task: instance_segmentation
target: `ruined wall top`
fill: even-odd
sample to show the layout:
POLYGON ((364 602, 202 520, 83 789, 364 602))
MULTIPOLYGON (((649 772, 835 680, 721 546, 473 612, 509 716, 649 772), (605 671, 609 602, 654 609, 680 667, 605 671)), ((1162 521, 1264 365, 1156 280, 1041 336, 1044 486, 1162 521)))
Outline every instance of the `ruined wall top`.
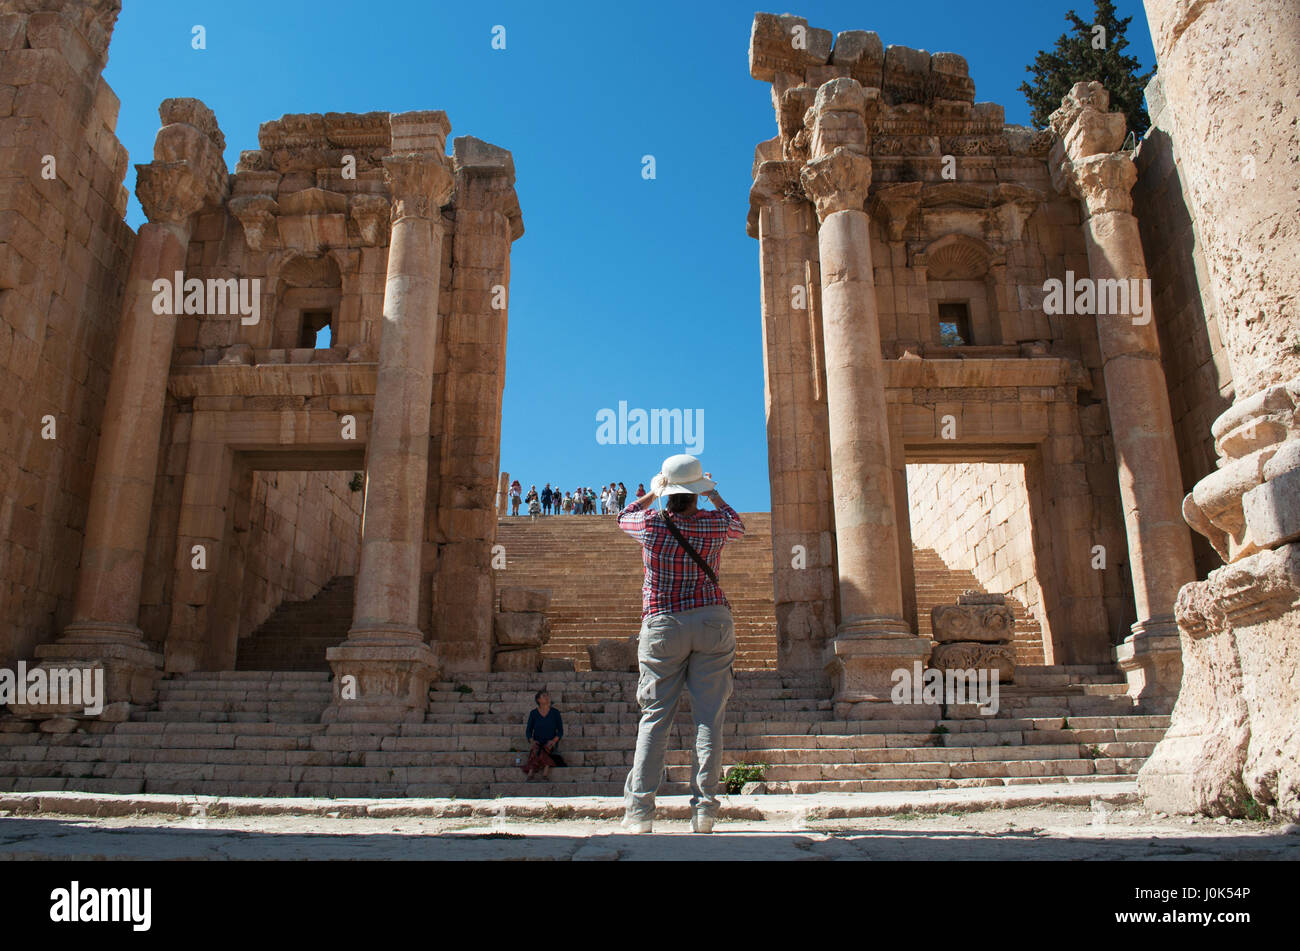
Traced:
POLYGON ((101 69, 106 61, 109 43, 116 21, 121 9, 121 0, 0 0, 0 14, 37 15, 50 15, 58 17, 70 23, 80 34, 96 57, 95 69, 101 69))
POLYGON ((800 137, 806 112, 820 87, 834 78, 853 78, 865 88, 879 90, 880 108, 871 120, 872 154, 905 156, 960 155, 1046 157, 1054 140, 1052 132, 1006 125, 1004 107, 992 102, 974 102, 975 86, 963 56, 949 52, 934 53, 895 45, 885 46, 876 32, 857 30, 844 31, 832 36, 831 31, 810 27, 803 17, 758 13, 753 22, 749 54, 751 76, 772 84, 773 103, 780 131, 780 153, 776 154, 775 143, 755 160, 804 160, 805 144, 800 137))

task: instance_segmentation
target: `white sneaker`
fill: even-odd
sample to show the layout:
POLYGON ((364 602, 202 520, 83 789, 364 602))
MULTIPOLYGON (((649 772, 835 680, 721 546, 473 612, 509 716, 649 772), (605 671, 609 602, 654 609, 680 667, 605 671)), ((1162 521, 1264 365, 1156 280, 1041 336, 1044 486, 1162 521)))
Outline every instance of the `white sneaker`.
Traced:
POLYGON ((629 834, 643 834, 652 832, 652 820, 632 820, 625 816, 621 823, 622 828, 629 834))
POLYGON ((714 816, 703 814, 692 814, 691 827, 693 833, 712 834, 714 823, 714 816))

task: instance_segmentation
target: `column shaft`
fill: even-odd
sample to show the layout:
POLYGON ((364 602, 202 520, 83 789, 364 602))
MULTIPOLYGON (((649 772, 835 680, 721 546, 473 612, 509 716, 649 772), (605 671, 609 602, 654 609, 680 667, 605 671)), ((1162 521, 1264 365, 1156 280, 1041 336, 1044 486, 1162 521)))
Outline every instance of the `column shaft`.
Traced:
POLYGON ((170 282, 184 267, 189 236, 187 224, 144 223, 136 239, 129 270, 90 495, 85 539, 78 580, 74 619, 64 633, 62 641, 140 641, 142 636, 137 623, 167 384, 175 335, 176 317, 153 312, 154 280, 163 276, 170 282))
POLYGON ((423 640, 417 623, 427 475, 434 357, 436 349, 438 285, 441 261, 442 227, 430 218, 407 215, 392 222, 373 420, 369 436, 363 528, 351 639, 397 636, 423 640))
POLYGON ((840 589, 839 633, 908 633, 904 623, 890 441, 884 391, 884 376, 870 247, 869 218, 863 210, 841 210, 824 218, 818 237, 822 271, 822 309, 826 359, 828 414, 840 589))

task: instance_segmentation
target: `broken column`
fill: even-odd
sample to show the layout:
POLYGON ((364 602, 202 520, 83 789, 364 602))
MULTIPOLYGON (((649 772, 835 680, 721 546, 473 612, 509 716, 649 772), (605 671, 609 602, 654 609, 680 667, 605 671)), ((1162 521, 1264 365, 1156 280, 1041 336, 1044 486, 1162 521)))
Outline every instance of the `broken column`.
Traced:
POLYGON ((198 99, 167 99, 158 108, 162 126, 156 138, 153 163, 138 166, 137 195, 148 220, 139 230, 132 252, 91 489, 73 619, 56 642, 38 647, 35 653, 45 667, 104 667, 107 701, 149 702, 163 659, 146 645, 138 619, 165 401, 177 320, 173 313, 155 311, 156 281, 166 281, 168 297, 182 293, 172 285, 184 271, 195 214, 205 207, 222 201, 228 176, 222 154, 225 143, 212 112, 198 99))
POLYGON ((1300 650, 1300 309, 1295 290, 1300 281, 1300 182, 1294 166, 1300 145, 1293 104, 1300 92, 1300 7, 1290 0, 1212 0, 1192 5, 1176 0, 1145 0, 1172 129, 1218 312, 1218 323, 1232 367, 1235 402, 1211 425, 1220 467, 1197 483, 1183 505, 1187 522, 1208 537, 1226 564, 1179 593, 1175 611, 1181 636, 1184 678, 1168 731, 1138 775, 1139 788, 1148 809, 1242 816, 1254 807, 1273 807, 1283 816, 1300 819, 1300 683, 1295 674, 1300 650))
POLYGON ((823 327, 839 586, 839 625, 827 665, 841 713, 856 702, 890 700, 891 672, 928 658, 930 641, 914 636, 903 616, 901 575, 884 373, 870 245, 870 220, 864 208, 873 170, 868 153, 868 116, 879 108, 879 89, 864 89, 856 80, 839 77, 820 86, 811 111, 810 160, 802 171, 803 187, 814 201, 821 224, 818 235, 821 267, 823 327))
POLYGON ((996 593, 988 594, 977 591, 967 591, 958 597, 956 605, 938 605, 932 608, 931 614, 933 635, 936 642, 930 658, 930 666, 942 670, 997 670, 1000 683, 1014 681, 1015 666, 1014 635, 1014 614, 1006 604, 1005 595, 996 593))
POLYGON ((444 112, 395 113, 391 118, 392 152, 382 160, 393 207, 373 419, 367 448, 365 504, 353 623, 346 642, 326 652, 335 674, 335 696, 325 720, 407 719, 424 716, 429 684, 439 673, 436 657, 417 624, 430 442, 430 420, 443 235, 441 208, 451 195, 453 179, 444 144, 451 127, 444 112))
POLYGON ((1144 256, 1130 192, 1138 176, 1131 155, 1121 149, 1127 132, 1125 114, 1108 111, 1110 97, 1100 82, 1077 82, 1050 120, 1058 136, 1050 160, 1056 185, 1080 198, 1111 427, 1117 462, 1137 617, 1131 633, 1115 651, 1130 684, 1129 694, 1150 710, 1165 711, 1172 707, 1182 677, 1181 650, 1173 610, 1180 587, 1195 580, 1191 540, 1181 514, 1182 485, 1167 385, 1162 363, 1144 256))

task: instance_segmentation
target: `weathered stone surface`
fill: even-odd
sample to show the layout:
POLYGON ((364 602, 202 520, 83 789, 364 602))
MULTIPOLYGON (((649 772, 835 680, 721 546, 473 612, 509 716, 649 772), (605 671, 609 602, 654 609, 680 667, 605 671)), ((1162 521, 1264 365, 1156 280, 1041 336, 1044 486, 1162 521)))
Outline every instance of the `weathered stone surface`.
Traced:
POLYGON ((592 671, 634 671, 638 668, 636 639, 616 638, 608 638, 587 646, 592 671))
POLYGON ((508 646, 540 646, 549 639, 550 627, 549 619, 543 614, 534 612, 498 612, 494 618, 494 633, 498 644, 508 646))
POLYGON ((500 588, 500 612, 545 612, 549 607, 551 591, 543 589, 533 589, 517 586, 508 586, 500 588))
POLYGON ((946 643, 935 646, 929 660, 930 666, 941 670, 997 670, 1000 683, 1008 683, 1014 681, 1016 663, 1014 649, 1009 644, 968 643, 946 643))
POLYGON ((1300 730, 1294 713, 1300 706, 1295 674, 1300 645, 1300 544, 1292 543, 1215 569, 1205 581, 1186 586, 1178 597, 1177 618, 1182 637, 1183 679, 1169 730, 1139 774, 1139 787, 1149 807, 1172 812, 1197 812, 1244 816, 1249 798, 1260 804, 1274 805, 1286 816, 1300 815, 1300 730))
POLYGON ((504 672, 526 672, 539 671, 542 667, 542 660, 540 650, 535 648, 524 648, 513 650, 497 650, 493 657, 493 670, 504 672))
POLYGON ((931 619, 933 637, 940 642, 962 641, 996 643, 1009 643, 1014 637, 1014 616, 1010 608, 1003 604, 979 604, 939 605, 932 608, 931 619))

